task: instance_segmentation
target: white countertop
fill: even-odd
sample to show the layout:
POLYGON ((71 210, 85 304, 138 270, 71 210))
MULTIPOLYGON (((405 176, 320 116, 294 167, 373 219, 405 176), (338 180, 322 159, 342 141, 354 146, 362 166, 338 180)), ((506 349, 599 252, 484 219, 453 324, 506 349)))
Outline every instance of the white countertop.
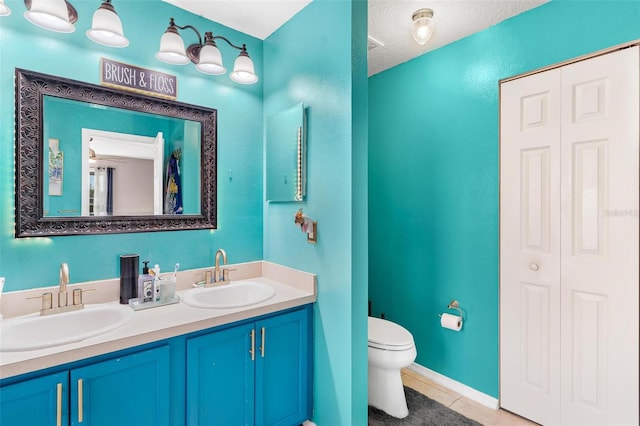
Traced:
MULTIPOLYGON (((0 352, 0 379, 6 378, 111 352, 218 326, 316 302, 316 275, 265 262, 251 262, 228 266, 236 269, 232 274, 232 282, 250 279, 270 284, 276 291, 273 297, 261 303, 245 307, 218 309, 197 308, 189 306, 182 302, 148 309, 135 311, 133 319, 123 326, 107 333, 78 342, 52 347, 28 351, 14 352, 0 352)), ((179 272, 177 295, 181 296, 209 268, 179 272)), ((26 299, 27 293, 41 294, 43 289, 36 289, 11 296, 11 292, 3 295, 3 299, 11 299, 12 305, 26 299)), ((105 281, 106 284, 92 283, 78 285, 83 287, 112 286, 115 283, 105 281)), ((119 303, 116 299, 96 302, 99 303, 119 303)), ((91 303, 87 297, 84 303, 91 303)), ((112 299, 113 291, 108 292, 112 299)), ((46 288, 49 292, 56 289, 46 288)))

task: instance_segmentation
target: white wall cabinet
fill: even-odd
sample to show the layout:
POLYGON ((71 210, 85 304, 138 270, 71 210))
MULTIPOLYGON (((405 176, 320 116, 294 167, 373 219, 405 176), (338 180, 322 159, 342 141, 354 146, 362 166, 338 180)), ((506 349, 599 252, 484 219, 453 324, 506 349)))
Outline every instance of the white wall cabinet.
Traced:
POLYGON ((640 48, 637 45, 501 83, 500 121, 500 402, 502 407, 545 425, 637 424, 638 419, 639 187, 640 48))

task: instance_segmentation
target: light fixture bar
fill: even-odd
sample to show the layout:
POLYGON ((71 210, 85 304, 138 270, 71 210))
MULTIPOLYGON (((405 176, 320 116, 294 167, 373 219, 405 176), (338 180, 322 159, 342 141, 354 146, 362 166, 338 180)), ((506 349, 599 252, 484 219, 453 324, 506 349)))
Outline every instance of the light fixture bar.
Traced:
POLYGON ((253 84, 259 80, 255 72, 253 62, 247 52, 245 43, 241 46, 236 45, 224 36, 213 36, 213 32, 205 32, 204 44, 200 32, 192 25, 180 26, 176 24, 174 18, 170 18, 169 26, 161 38, 160 49, 156 54, 156 58, 167 63, 177 65, 186 64, 190 61, 195 64, 198 71, 208 74, 217 75, 223 74, 227 71, 222 62, 221 53, 216 44, 216 40, 223 40, 230 46, 241 51, 234 64, 234 69, 230 76, 233 81, 242 84, 253 84), (194 30, 198 38, 198 42, 190 45, 185 49, 183 40, 178 31, 188 29, 194 30))

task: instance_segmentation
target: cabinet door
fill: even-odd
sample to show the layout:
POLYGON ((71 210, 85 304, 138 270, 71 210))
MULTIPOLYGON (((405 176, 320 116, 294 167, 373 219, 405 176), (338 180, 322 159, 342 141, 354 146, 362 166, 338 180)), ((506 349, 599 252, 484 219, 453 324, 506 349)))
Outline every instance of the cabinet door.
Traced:
POLYGON ((254 362, 251 355, 253 324, 248 324, 201 336, 192 338, 187 341, 187 425, 212 425, 229 426, 254 424, 254 362))
POLYGON ((311 359, 309 321, 309 311, 304 309, 256 322, 257 353, 256 358, 256 425, 286 425, 299 424, 311 417, 311 408, 310 373, 311 359))
POLYGON ((68 371, 54 374, 6 386, 0 388, 0 425, 5 426, 39 425, 44 426, 59 426, 68 424, 68 371))
POLYGON ((160 426, 169 425, 169 399, 170 395, 169 380, 169 346, 163 346, 156 348, 101 362, 84 367, 71 370, 71 424, 84 426, 143 425, 153 425, 160 426))

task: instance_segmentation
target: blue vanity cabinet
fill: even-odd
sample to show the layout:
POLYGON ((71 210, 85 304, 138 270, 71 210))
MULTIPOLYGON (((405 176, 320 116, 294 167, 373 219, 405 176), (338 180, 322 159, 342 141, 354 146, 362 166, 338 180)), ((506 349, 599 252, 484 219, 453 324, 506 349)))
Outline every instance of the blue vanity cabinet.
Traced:
POLYGON ((81 366, 68 368, 54 373, 24 380, 13 384, 5 385, 0 388, 0 425, 5 426, 47 425, 58 426, 79 425, 83 426, 122 425, 169 426, 169 346, 166 345, 92 363, 88 362, 81 366))
POLYGON ((259 321, 255 323, 257 345, 255 379, 255 426, 279 426, 298 425, 307 419, 311 419, 312 396, 311 381, 312 352, 311 345, 310 310, 303 309, 259 321))
POLYGON ((310 306, 188 339, 187 344, 187 422, 188 426, 203 425, 222 425, 226 426, 243 425, 298 425, 311 417, 311 353, 310 306))
POLYGON ((169 406, 170 395, 169 374, 169 346, 165 345, 155 348, 111 359, 70 370, 71 410, 71 425, 88 426, 139 425, 168 426, 170 413, 169 406))
POLYGON ((186 391, 187 401, 187 425, 252 425, 254 416, 254 366, 249 352, 251 348, 251 333, 254 329, 253 324, 247 324, 188 339, 187 344, 187 387, 186 391))
POLYGON ((68 372, 64 371, 9 385, 0 388, 0 425, 5 426, 31 425, 52 426, 68 425, 69 420, 68 413, 69 396, 68 379, 68 372))

